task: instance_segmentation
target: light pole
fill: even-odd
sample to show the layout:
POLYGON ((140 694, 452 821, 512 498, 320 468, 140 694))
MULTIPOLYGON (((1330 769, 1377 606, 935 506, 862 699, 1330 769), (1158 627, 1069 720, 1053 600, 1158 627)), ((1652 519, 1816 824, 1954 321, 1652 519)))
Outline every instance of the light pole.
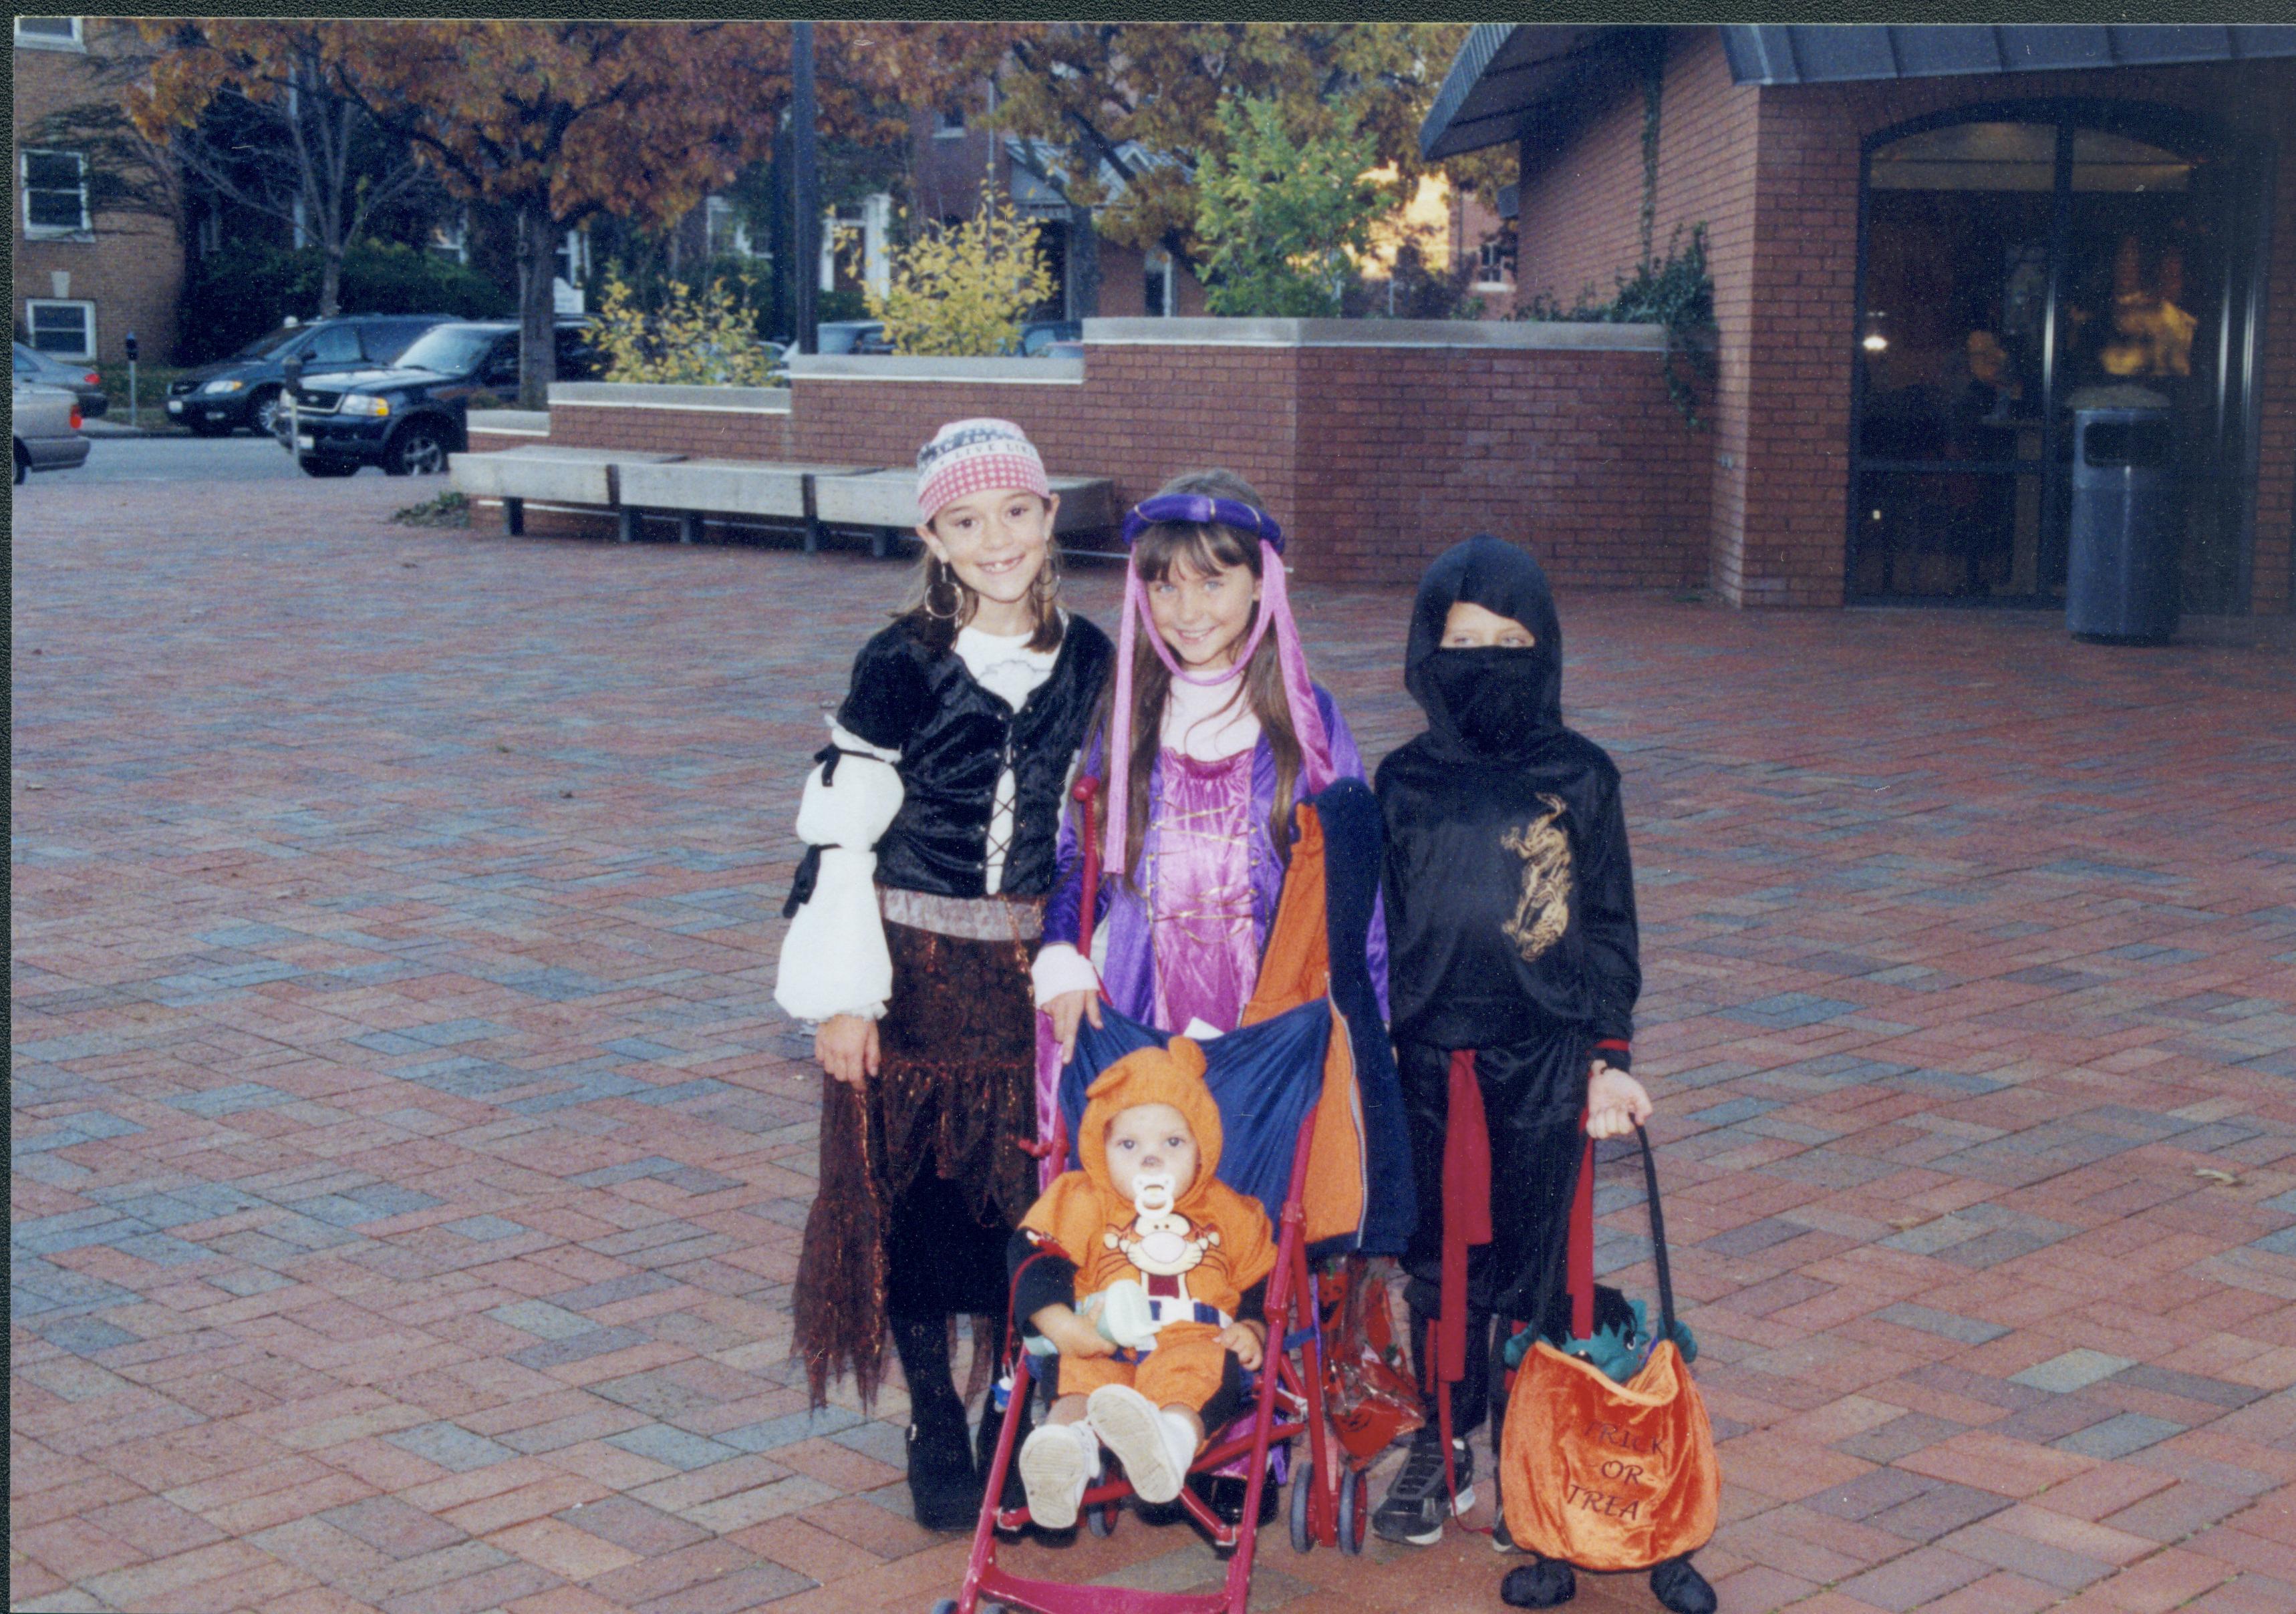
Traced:
POLYGON ((820 209, 818 188, 814 24, 808 20, 792 23, 791 184, 792 314, 796 348, 803 355, 818 351, 816 308, 819 275, 817 246, 820 209))

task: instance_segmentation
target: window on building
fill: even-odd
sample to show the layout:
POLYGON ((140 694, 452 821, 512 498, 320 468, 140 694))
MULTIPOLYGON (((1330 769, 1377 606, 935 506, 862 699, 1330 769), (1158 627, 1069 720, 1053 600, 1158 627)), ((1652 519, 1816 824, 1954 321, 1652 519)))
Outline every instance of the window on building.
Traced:
POLYGON ((578 227, 566 231, 562 242, 554 253, 556 276, 577 287, 586 280, 592 269, 590 238, 586 229, 578 227))
POLYGON ((962 104, 958 103, 940 110, 937 112, 933 134, 936 138, 959 138, 966 132, 966 113, 962 104))
POLYGON ((1477 283, 1487 286, 1502 286, 1513 284, 1515 269, 1514 242, 1511 233, 1503 233, 1485 240, 1479 248, 1477 283))
POLYGON ((1148 252, 1144 261, 1144 310, 1149 316, 1170 316, 1175 312, 1176 296, 1174 268, 1168 251, 1160 248, 1148 252))
POLYGON ((34 17, 20 16, 15 19, 15 42, 19 46, 43 49, 80 50, 85 49, 81 17, 34 17))
POLYGON ((712 194, 705 200, 705 217, 708 251, 711 256, 732 255, 747 258, 755 256, 746 222, 742 217, 736 205, 730 198, 712 194))
POLYGON ((431 256, 465 264, 469 262, 467 219, 459 218, 450 222, 434 225, 427 249, 431 256))
POLYGON ((96 331, 94 302, 57 299, 27 299, 26 314, 32 346, 37 351, 62 358, 93 360, 95 356, 96 331))
POLYGON ((84 233, 90 228, 85 159, 78 152, 27 149, 20 157, 20 175, 27 235, 48 237, 84 233))

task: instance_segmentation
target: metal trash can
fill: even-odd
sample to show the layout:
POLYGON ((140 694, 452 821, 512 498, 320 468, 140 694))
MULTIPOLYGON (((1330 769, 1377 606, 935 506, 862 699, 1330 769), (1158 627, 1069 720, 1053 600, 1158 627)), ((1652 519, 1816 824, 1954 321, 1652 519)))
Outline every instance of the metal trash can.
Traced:
POLYGON ((2103 643, 2159 643, 2171 638, 2177 624, 2181 502, 2177 475, 2173 425, 2168 409, 2153 407, 2095 407, 2075 409, 2067 585, 2067 627, 2076 638, 2103 643))

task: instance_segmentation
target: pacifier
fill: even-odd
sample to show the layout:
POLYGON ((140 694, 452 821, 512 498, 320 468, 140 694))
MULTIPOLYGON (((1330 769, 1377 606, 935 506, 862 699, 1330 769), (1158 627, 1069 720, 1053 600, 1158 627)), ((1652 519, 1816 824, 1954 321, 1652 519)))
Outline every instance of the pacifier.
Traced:
POLYGON ((1133 1200, 1136 1212, 1142 1216, 1160 1216, 1172 1210, 1176 1197, 1176 1182, 1168 1172, 1136 1175, 1133 1183, 1133 1200))

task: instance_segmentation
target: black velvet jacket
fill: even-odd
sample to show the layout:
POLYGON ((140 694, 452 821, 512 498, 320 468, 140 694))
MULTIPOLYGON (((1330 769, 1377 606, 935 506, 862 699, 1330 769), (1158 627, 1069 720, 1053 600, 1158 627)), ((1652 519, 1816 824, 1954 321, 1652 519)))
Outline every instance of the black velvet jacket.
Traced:
POLYGON ((1429 716, 1429 730, 1387 757, 1375 782, 1386 832, 1384 896, 1389 939, 1391 1021, 1396 1037, 1447 1048, 1489 1047, 1569 1030, 1580 1034, 1613 1065, 1627 1068, 1640 974, 1634 887, 1617 769, 1600 747, 1564 726, 1561 716, 1562 635, 1542 572, 1529 553, 1493 537, 1480 537, 1448 552, 1431 568, 1416 601, 1406 658, 1406 683, 1429 716), (1534 630, 1532 649, 1440 650, 1442 626, 1452 602, 1466 600, 1534 630))
POLYGON ((838 723, 864 741, 899 751, 904 803, 878 847, 878 883, 957 898, 985 895, 986 847, 998 775, 1009 763, 1015 774, 1014 831, 1004 861, 1001 890, 1013 896, 1043 896, 1055 882, 1054 848, 1067 773, 1098 706, 1114 655, 1109 639, 1095 625, 1071 612, 1052 673, 1015 713, 1002 699, 977 684, 954 650, 932 650, 912 619, 900 619, 867 641, 856 661, 838 723))

